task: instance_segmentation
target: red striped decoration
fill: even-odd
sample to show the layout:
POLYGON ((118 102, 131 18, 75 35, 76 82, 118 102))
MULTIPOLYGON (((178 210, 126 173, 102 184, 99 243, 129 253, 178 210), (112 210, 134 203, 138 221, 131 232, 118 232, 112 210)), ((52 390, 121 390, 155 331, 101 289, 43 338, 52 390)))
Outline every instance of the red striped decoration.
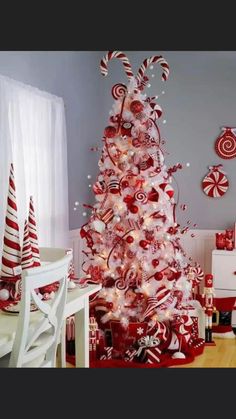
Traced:
POLYGON ((100 63, 100 69, 103 76, 107 76, 108 72, 108 67, 107 65, 110 60, 114 58, 116 58, 120 59, 124 67, 125 72, 129 80, 130 79, 133 77, 133 74, 130 63, 126 55, 123 53, 119 51, 109 51, 102 59, 100 63))
POLYGON ((29 230, 29 237, 31 245, 33 258, 34 264, 35 267, 41 265, 40 260, 39 247, 38 243, 37 228, 35 214, 33 202, 33 198, 31 195, 30 199, 29 210, 28 222, 29 230))
POLYGON ((3 243, 2 260, 1 273, 1 277, 11 278, 15 277, 21 273, 21 251, 19 233, 19 229, 17 211, 16 195, 15 192, 16 191, 14 179, 14 169, 12 163, 10 168, 9 183, 9 187, 8 192, 6 213, 5 224, 5 229, 3 243))
POLYGON ((34 262, 31 245, 29 234, 29 227, 26 219, 25 221, 24 230, 23 247, 22 252, 22 256, 21 263, 22 269, 26 269, 31 268, 34 266, 34 262))

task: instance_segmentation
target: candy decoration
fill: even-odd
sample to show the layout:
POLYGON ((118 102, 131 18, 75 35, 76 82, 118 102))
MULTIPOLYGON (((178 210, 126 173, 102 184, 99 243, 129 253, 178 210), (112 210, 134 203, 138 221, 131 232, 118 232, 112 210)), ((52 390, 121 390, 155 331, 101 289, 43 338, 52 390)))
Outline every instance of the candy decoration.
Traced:
POLYGON ((171 291, 164 286, 163 286, 159 288, 155 297, 149 297, 147 300, 147 306, 143 314, 143 319, 150 316, 156 308, 166 301, 170 295, 171 291))
POLYGON ((202 182, 202 187, 205 194, 212 198, 222 197, 226 192, 228 190, 229 184, 228 180, 224 173, 221 169, 222 165, 218 165, 216 166, 209 166, 210 171, 209 172, 205 177, 202 182))
POLYGON ((151 113, 151 117, 155 120, 161 117, 162 113, 162 109, 159 104, 158 104, 154 101, 155 99, 155 97, 151 97, 153 98, 147 98, 145 102, 149 103, 149 104, 152 109, 151 113))
POLYGON ((169 73, 169 66, 166 60, 161 56, 153 56, 149 58, 144 60, 141 66, 138 71, 136 78, 137 79, 139 84, 143 81, 145 72, 152 63, 156 63, 160 64, 163 70, 162 76, 162 80, 165 81, 168 79, 169 73))
POLYGON ((35 214, 33 202, 33 198, 31 195, 30 199, 29 210, 28 222, 29 230, 29 235, 32 251, 33 258, 35 267, 41 265, 40 260, 39 249, 37 232, 37 228, 35 214))
POLYGON ((22 256, 21 263, 22 269, 26 269, 31 268, 34 266, 34 261, 32 251, 31 244, 29 236, 29 227, 26 219, 25 221, 24 230, 23 247, 22 252, 22 256))
POLYGON ((223 128, 224 133, 218 137, 215 143, 215 149, 218 156, 224 159, 231 159, 236 157, 236 137, 233 131, 236 128, 224 127, 223 128))
POLYGON ((120 190, 119 181, 118 179, 114 178, 112 178, 108 184, 108 189, 110 193, 114 194, 118 194, 120 190))
POLYGON ((14 178, 14 169, 12 163, 10 169, 9 181, 9 185, 7 201, 7 205, 5 223, 5 230, 3 244, 2 259, 1 276, 10 278, 19 275, 21 272, 21 251, 19 235, 19 228, 17 215, 16 192, 14 178))
POLYGON ((126 76, 127 74, 128 79, 130 79, 133 77, 133 73, 131 67, 131 66, 127 57, 125 54, 119 51, 109 51, 102 59, 100 63, 100 69, 103 76, 107 76, 108 72, 108 66, 107 68, 108 61, 109 61, 114 58, 117 58, 121 60, 125 70, 126 76))
POLYGON ((159 187, 170 197, 168 198, 172 198, 174 195, 174 189, 169 185, 171 184, 165 183, 159 185, 159 187))
POLYGON ((203 279, 204 277, 204 273, 201 267, 198 265, 199 266, 191 267, 191 272, 193 273, 193 277, 192 282, 193 287, 200 284, 200 283, 203 279))
POLYGON ((101 220, 106 224, 108 224, 111 220, 112 222, 112 220, 114 216, 114 212, 112 208, 108 208, 108 209, 104 211, 104 212, 100 217, 101 220))
POLYGON ((112 88, 112 95, 114 99, 118 99, 123 97, 125 96, 127 91, 127 87, 123 84, 121 83, 117 83, 119 84, 115 84, 112 88))
POLYGON ((131 132, 133 125, 132 123, 128 122, 123 122, 121 126, 121 133, 124 137, 125 136, 131 137, 131 132))
POLYGON ((106 191, 106 185, 105 181, 99 182, 98 180, 93 186, 93 190, 96 196, 97 195, 101 195, 105 193, 106 191))
POLYGON ((136 192, 134 196, 135 200, 143 204, 147 203, 148 199, 147 195, 144 191, 140 190, 136 192))
POLYGON ((159 195, 155 188, 152 188, 150 192, 148 194, 148 200, 152 201, 153 202, 158 202, 159 196, 159 195))

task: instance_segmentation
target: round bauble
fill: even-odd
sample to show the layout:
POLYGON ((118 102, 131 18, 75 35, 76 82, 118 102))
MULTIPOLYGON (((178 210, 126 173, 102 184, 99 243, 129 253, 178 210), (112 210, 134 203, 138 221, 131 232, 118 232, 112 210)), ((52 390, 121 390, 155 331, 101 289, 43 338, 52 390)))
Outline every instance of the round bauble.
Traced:
POLYGON ((126 195, 123 200, 126 204, 129 204, 133 202, 134 200, 133 196, 129 195, 126 195))
POLYGON ((126 242, 130 244, 134 242, 134 238, 131 236, 127 236, 126 241, 126 242))
POLYGON ((128 187, 129 187, 129 182, 127 181, 122 181, 121 183, 121 187, 124 189, 128 187))
POLYGON ((136 214, 138 211, 139 210, 137 206, 135 205, 130 205, 129 207, 129 211, 134 214, 136 214))
POLYGON ((141 240, 139 243, 140 247, 141 247, 146 250, 148 248, 149 244, 146 240, 141 240))
POLYGON ((154 268, 158 266, 159 264, 159 260, 157 259, 153 259, 152 262, 152 264, 154 268))
POLYGON ((144 106, 139 100, 135 100, 133 101, 132 101, 130 105, 130 109, 132 113, 136 114, 143 111, 144 106))
POLYGON ((163 275, 162 272, 159 272, 155 273, 154 277, 157 281, 161 281, 163 279, 163 275))
POLYGON ((138 300, 136 301, 142 301, 144 298, 144 294, 140 293, 137 293, 136 299, 138 300))
POLYGON ((1 301, 5 301, 9 299, 10 295, 8 290, 6 289, 1 289, 0 292, 0 299, 1 301))
POLYGON ((107 126, 104 131, 104 133, 105 137, 110 138, 111 138, 115 137, 116 133, 116 128, 113 126, 107 126))
POLYGON ((102 233, 105 229, 106 226, 104 222, 100 220, 95 220, 92 222, 92 226, 94 230, 100 233, 102 233))
POLYGON ((112 302, 108 302, 107 304, 106 302, 106 307, 111 310, 113 307, 113 303, 112 302))

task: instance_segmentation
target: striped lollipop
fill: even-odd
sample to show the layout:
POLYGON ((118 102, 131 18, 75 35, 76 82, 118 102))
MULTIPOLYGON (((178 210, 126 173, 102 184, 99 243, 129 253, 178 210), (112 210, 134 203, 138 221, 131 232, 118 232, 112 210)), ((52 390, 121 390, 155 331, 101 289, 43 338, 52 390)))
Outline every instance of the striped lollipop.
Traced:
POLYGON ((7 205, 5 223, 5 229, 3 243, 2 260, 1 273, 1 277, 12 278, 17 276, 21 274, 21 251, 19 235, 19 229, 17 213, 16 194, 15 184, 14 177, 14 169, 12 163, 10 169, 9 181, 9 185, 7 201, 7 205))
POLYGON ((33 202, 33 198, 31 195, 30 199, 29 210, 28 221, 29 231, 29 235, 32 251, 33 258, 35 267, 41 265, 40 260, 39 249, 37 232, 37 228, 35 214, 33 202))
POLYGON ((25 220, 24 231, 23 246, 22 250, 22 254, 21 263, 22 269, 26 269, 31 268, 34 266, 34 261, 33 257, 31 244, 29 234, 29 227, 27 221, 28 220, 25 220))
POLYGON ((123 52, 117 51, 109 51, 102 59, 100 63, 100 69, 103 76, 107 76, 108 72, 108 63, 111 59, 116 58, 120 59, 124 67, 125 72, 129 80, 130 79, 133 77, 133 74, 130 63, 127 57, 123 52))
POLYGON ((127 91, 127 87, 123 84, 121 83, 117 83, 119 84, 115 84, 112 88, 112 95, 114 99, 118 99, 123 97, 125 96, 127 91))
POLYGON ((222 197, 226 192, 228 190, 229 184, 228 180, 225 175, 219 168, 223 166, 221 165, 217 165, 219 166, 210 166, 210 171, 203 180, 202 182, 202 186, 204 193, 210 197, 215 198, 222 197))

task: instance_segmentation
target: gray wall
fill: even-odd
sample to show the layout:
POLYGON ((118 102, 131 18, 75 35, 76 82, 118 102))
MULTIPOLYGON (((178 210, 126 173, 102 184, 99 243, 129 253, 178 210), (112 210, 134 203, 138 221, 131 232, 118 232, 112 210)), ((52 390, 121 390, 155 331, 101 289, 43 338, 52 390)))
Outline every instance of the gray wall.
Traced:
MULTIPOLYGON (((160 125, 162 136, 166 141, 166 147, 169 153, 166 157, 167 164, 171 165, 177 162, 190 163, 191 167, 178 172, 176 176, 180 190, 180 203, 188 204, 188 211, 179 213, 178 219, 182 224, 189 219, 200 228, 215 229, 230 227, 236 219, 236 160, 221 160, 214 151, 214 142, 220 131, 220 127, 226 125, 236 126, 236 52, 194 52, 135 51, 127 52, 135 73, 143 59, 153 54, 162 54, 169 62, 171 73, 167 83, 161 82, 159 66, 155 66, 149 74, 154 73, 155 77, 150 79, 152 86, 146 92, 151 95, 160 94, 160 102, 164 112, 160 125), (230 188, 222 199, 210 199, 201 191, 201 180, 208 171, 208 165, 223 163, 230 182, 230 188), (161 123, 163 119, 167 120, 166 124, 161 123), (163 89, 165 94, 161 95, 163 89)), ((64 99, 66 111, 68 147, 70 229, 77 228, 87 220, 82 215, 83 210, 80 206, 77 211, 73 211, 75 201, 93 203, 93 195, 88 186, 90 182, 86 175, 91 174, 94 181, 98 170, 97 164, 99 153, 89 152, 90 147, 101 144, 103 129, 107 125, 109 114, 113 101, 110 91, 113 84, 127 81, 120 63, 116 59, 110 63, 108 76, 104 79, 99 72, 99 61, 105 52, 17 52, 0 52, 0 73, 60 96, 64 99)))

